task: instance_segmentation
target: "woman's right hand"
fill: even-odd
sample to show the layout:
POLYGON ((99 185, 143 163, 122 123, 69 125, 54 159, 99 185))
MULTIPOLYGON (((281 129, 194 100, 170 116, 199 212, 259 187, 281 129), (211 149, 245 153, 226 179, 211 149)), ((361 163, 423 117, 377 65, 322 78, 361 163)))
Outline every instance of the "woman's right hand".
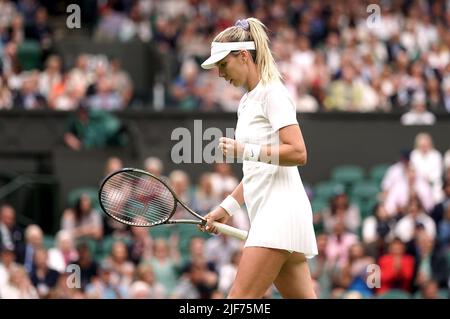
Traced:
POLYGON ((230 217, 226 211, 222 207, 218 206, 210 212, 204 216, 207 222, 204 226, 200 225, 199 227, 201 231, 206 232, 217 234, 218 232, 217 228, 212 225, 214 221, 222 223, 226 223, 230 217))

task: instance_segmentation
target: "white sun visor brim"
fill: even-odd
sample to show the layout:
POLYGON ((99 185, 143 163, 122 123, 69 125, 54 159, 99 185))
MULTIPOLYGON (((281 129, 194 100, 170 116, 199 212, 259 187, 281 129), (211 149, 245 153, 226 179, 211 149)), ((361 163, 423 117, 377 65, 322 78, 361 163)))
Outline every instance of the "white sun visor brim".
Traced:
POLYGON ((244 50, 255 50, 255 43, 252 41, 248 41, 244 42, 212 42, 211 47, 211 53, 210 57, 201 64, 202 69, 210 69, 216 66, 216 63, 226 57, 229 53, 233 51, 244 50))

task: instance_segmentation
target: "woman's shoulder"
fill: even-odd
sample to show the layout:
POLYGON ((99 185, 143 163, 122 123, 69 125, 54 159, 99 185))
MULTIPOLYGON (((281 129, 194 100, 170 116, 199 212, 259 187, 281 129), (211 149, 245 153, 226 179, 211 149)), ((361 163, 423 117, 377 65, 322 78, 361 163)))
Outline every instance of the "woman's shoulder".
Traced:
POLYGON ((287 93, 287 89, 282 81, 278 80, 274 80, 263 84, 263 89, 266 93, 279 94, 283 94, 287 93))

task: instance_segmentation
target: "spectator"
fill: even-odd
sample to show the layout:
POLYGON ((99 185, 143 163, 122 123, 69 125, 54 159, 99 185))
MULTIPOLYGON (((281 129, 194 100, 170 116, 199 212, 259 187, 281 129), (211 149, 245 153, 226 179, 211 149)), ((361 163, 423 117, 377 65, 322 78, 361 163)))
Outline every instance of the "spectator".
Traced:
POLYGON ((434 125, 436 121, 435 115, 427 110, 424 98, 415 98, 412 102, 412 107, 410 111, 402 115, 400 120, 402 125, 434 125))
POLYGON ((329 236, 326 249, 326 254, 331 267, 334 268, 335 267, 340 270, 348 263, 348 256, 349 248, 354 244, 358 242, 358 237, 354 234, 345 230, 345 225, 342 220, 338 220, 334 225, 332 232, 329 236))
POLYGON ((393 239, 394 233, 395 219, 389 216, 387 212, 382 203, 375 205, 373 210, 373 214, 365 219, 363 223, 362 230, 362 239, 367 248, 371 253, 371 255, 377 258, 384 253, 384 249, 385 245, 393 239))
POLYGON ((108 176, 114 172, 115 172, 123 168, 123 164, 122 160, 118 157, 113 156, 108 158, 105 164, 104 173, 104 177, 108 176))
POLYGON ((448 202, 444 207, 443 215, 441 220, 437 223, 437 238, 439 246, 440 248, 441 246, 444 250, 450 248, 450 205, 448 202))
POLYGON ((66 209, 62 217, 61 224, 61 228, 70 232, 74 239, 83 238, 90 238, 96 240, 103 238, 103 228, 100 213, 92 207, 92 203, 90 197, 86 194, 82 194, 76 203, 74 209, 66 209))
POLYGON ((413 244, 415 249, 415 258, 416 264, 415 264, 414 287, 413 285, 414 290, 420 289, 424 285, 430 280, 434 280, 440 288, 447 288, 448 272, 448 268, 449 266, 446 257, 435 245, 435 241, 425 232, 418 232, 413 244))
POLYGON ((33 23, 29 25, 25 28, 25 34, 27 39, 31 39, 35 40, 39 42, 40 46, 44 53, 44 56, 47 55, 50 50, 53 43, 53 31, 49 23, 48 18, 48 13, 46 8, 41 6, 36 11, 33 23))
POLYGON ((34 110, 47 108, 47 103, 45 97, 40 94, 38 88, 38 73, 32 72, 25 75, 22 86, 20 90, 14 98, 13 103, 15 108, 29 110, 34 110))
POLYGON ((30 278, 39 295, 40 299, 46 299, 49 294, 51 289, 55 287, 58 281, 59 275, 58 271, 48 267, 48 254, 46 250, 42 248, 36 250, 34 257, 34 261, 35 265, 34 269, 30 272, 30 278))
POLYGON ((94 299, 126 299, 128 296, 126 288, 116 281, 112 275, 114 270, 112 266, 109 261, 105 261, 101 263, 98 272, 98 276, 93 278, 91 282, 86 286, 86 297, 94 299))
POLYGON ((129 298, 132 299, 152 299, 152 293, 150 285, 145 282, 141 281, 135 281, 130 285, 129 290, 129 298))
POLYGON ((123 146, 127 144, 127 135, 126 128, 121 124, 120 120, 113 115, 107 112, 99 110, 89 110, 86 106, 82 105, 78 109, 73 117, 68 120, 66 130, 64 136, 64 140, 67 146, 72 149, 78 151, 83 149, 104 148, 110 146, 123 146))
POLYGON ((49 268, 53 269, 61 273, 65 272, 67 268, 66 267, 74 261, 78 259, 78 254, 75 247, 73 238, 70 232, 65 230, 60 230, 56 235, 56 247, 50 248, 48 252, 48 264, 49 268))
POLYGON ((151 26, 150 19, 145 19, 142 15, 139 9, 139 4, 135 3, 131 8, 127 16, 123 20, 118 31, 118 37, 121 41, 126 42, 134 40, 139 40, 145 43, 149 42, 152 37, 152 31, 151 26))
POLYGON ((170 245, 167 240, 161 238, 154 240, 154 250, 153 255, 154 257, 148 260, 144 261, 144 263, 149 263, 154 271, 156 280, 161 283, 164 287, 167 295, 171 295, 173 290, 177 284, 178 277, 178 273, 180 262, 180 257, 178 247, 174 244, 174 240, 172 239, 170 245))
POLYGON ((217 273, 211 270, 206 264, 199 261, 195 261, 187 268, 187 272, 184 274, 172 293, 171 298, 182 299, 211 299, 212 294, 215 290, 217 286, 217 279, 218 281, 217 273))
POLYGON ((136 266, 142 262, 140 261, 148 260, 152 257, 153 253, 153 240, 147 227, 131 227, 131 231, 132 237, 131 243, 128 248, 129 252, 130 259, 136 266))
POLYGON ((216 266, 218 268, 230 262, 233 252, 234 252, 242 248, 241 243, 238 239, 228 236, 219 233, 217 236, 213 236, 207 239, 205 244, 204 251, 206 260, 213 262, 216 266))
POLYGON ((212 171, 211 180, 213 189, 215 196, 222 197, 226 193, 231 192, 239 183, 232 169, 232 166, 228 163, 222 163, 218 162, 214 164, 213 173, 212 171))
POLYGON ((54 86, 60 83, 63 79, 61 72, 62 63, 61 58, 57 55, 50 55, 45 62, 45 69, 39 76, 39 91, 44 97, 48 98, 51 91, 54 86))
POLYGON ((125 106, 124 102, 121 95, 116 91, 114 90, 113 86, 112 79, 106 77, 102 77, 97 79, 96 86, 96 92, 91 96, 87 99, 86 103, 88 107, 94 110, 116 111, 124 108, 125 106))
POLYGON ((50 290, 47 296, 48 299, 85 299, 85 296, 81 288, 71 286, 67 283, 72 282, 73 278, 71 273, 68 272, 64 272, 59 274, 58 280, 56 285, 50 290))
POLYGON ((327 253, 328 241, 328 236, 326 233, 318 234, 317 239, 318 255, 314 258, 308 260, 308 264, 310 265, 311 275, 317 287, 317 296, 322 299, 323 298, 329 298, 332 290, 333 284, 333 280, 336 276, 334 275, 338 273, 336 265, 333 265, 327 253))
POLYGON ((118 283, 122 286, 127 289, 133 280, 133 275, 135 268, 134 264, 129 260, 128 252, 128 248, 126 244, 123 240, 115 240, 112 246, 110 255, 105 259, 110 265, 112 269, 112 273, 113 281, 118 283))
POLYGON ((366 279, 368 274, 367 270, 370 265, 375 263, 375 259, 365 253, 363 245, 360 243, 356 243, 350 247, 349 252, 349 260, 342 270, 342 274, 341 283, 342 287, 348 292, 358 292, 365 297, 369 297, 373 295, 373 291, 368 287, 366 279))
POLYGON ((80 287, 82 291, 86 291, 85 290, 87 286, 97 274, 98 270, 98 265, 97 261, 93 259, 92 253, 86 241, 81 241, 77 246, 78 259, 73 261, 80 267, 80 287))
POLYGON ((10 274, 14 267, 20 266, 19 265, 15 260, 16 256, 15 255, 15 251, 10 248, 4 247, 0 252, 0 299, 1 297, 1 291, 3 286, 7 285, 10 277, 10 274))
POLYGON ((399 160, 394 164, 389 167, 384 176, 381 183, 381 187, 384 192, 389 192, 392 187, 395 183, 400 181, 407 182, 408 178, 408 168, 410 164, 410 150, 401 150, 399 160))
POLYGON ((443 227, 442 230, 446 229, 445 223, 440 226, 442 220, 445 219, 446 210, 450 207, 450 179, 444 179, 443 189, 444 197, 442 201, 435 205, 430 215, 433 219, 435 223, 438 227, 438 237, 440 237, 439 232, 440 234, 440 227, 443 227))
POLYGON ((0 205, 0 250, 4 248, 14 250, 16 256, 19 262, 23 263, 23 259, 25 247, 25 240, 24 231, 22 227, 16 223, 16 214, 15 210, 12 206, 7 204, 0 205))
POLYGON ((414 236, 415 231, 417 227, 424 227, 425 231, 433 240, 436 236, 436 226, 433 220, 424 210, 419 198, 414 195, 410 197, 408 204, 405 208, 405 215, 397 223, 394 231, 396 236, 401 239, 405 243, 411 240, 414 236))
POLYGON ((328 93, 324 101, 325 108, 329 111, 335 110, 340 111, 353 111, 355 112, 362 111, 363 105, 363 98, 365 89, 364 85, 356 75, 355 68, 350 64, 342 66, 342 74, 340 79, 331 82, 328 93))
POLYGON ((164 169, 164 165, 160 159, 156 157, 149 157, 144 160, 144 168, 147 172, 151 173, 156 176, 161 177, 161 176, 163 173, 164 169))
POLYGON ((442 84, 443 98, 443 102, 446 112, 450 113, 450 77, 448 77, 442 84))
POLYGON ((171 92, 174 102, 180 110, 188 110, 192 111, 198 108, 202 101, 202 95, 204 94, 204 90, 199 80, 199 72, 197 64, 191 60, 186 60, 181 67, 180 76, 176 79, 172 85, 171 92))
POLYGON ((315 97, 307 93, 307 89, 306 88, 302 86, 298 86, 297 94, 296 109, 297 112, 300 113, 306 112, 307 113, 313 113, 318 111, 319 109, 319 105, 315 97))
POLYGON ((0 294, 1 298, 6 299, 38 299, 39 297, 36 289, 32 284, 24 267, 20 266, 16 266, 11 269, 10 273, 9 282, 4 286, 0 288, 0 294))
POLYGON ((121 61, 117 58, 113 58, 110 63, 111 69, 111 74, 112 88, 114 92, 118 92, 120 94, 122 102, 125 108, 128 106, 133 96, 133 84, 132 80, 129 75, 126 71, 122 69, 121 61))
POLYGON ((449 149, 445 152, 444 157, 444 168, 446 172, 449 168, 450 170, 450 149, 449 149))
POLYGON ((419 133, 415 139, 415 147, 411 154, 411 164, 415 167, 417 174, 426 180, 431 185, 433 193, 432 197, 434 202, 439 202, 442 198, 442 185, 443 165, 443 161, 441 153, 435 149, 431 135, 427 133, 419 133))
POLYGON ((432 280, 431 280, 424 282, 420 290, 420 297, 424 299, 449 299, 444 297, 439 294, 439 287, 436 281, 432 280))
POLYGON ((32 224, 27 227, 25 231, 25 237, 26 243, 23 257, 20 260, 29 274, 34 270, 35 266, 35 261, 34 263, 36 251, 41 248, 43 248, 43 232, 40 226, 32 224))
POLYGON ((11 25, 13 17, 16 15, 17 11, 15 5, 12 1, 8 0, 4 1, 0 1, 0 29, 3 28, 9 27, 11 25))
MULTIPOLYGON (((186 203, 189 207, 192 206, 192 197, 190 191, 190 181, 189 177, 185 171, 179 170, 175 170, 170 173, 169 178, 169 184, 172 188, 175 194, 182 202, 186 203)), ((180 206, 178 206, 175 214, 174 215, 174 219, 186 217, 190 215, 187 211, 180 206)))
POLYGON ((7 110, 12 108, 13 104, 12 100, 12 96, 11 92, 7 86, 2 76, 0 76, 0 110, 6 109, 7 110))
POLYGON ((420 200, 426 212, 429 212, 434 206, 434 202, 430 185, 421 177, 417 175, 416 170, 411 164, 407 169, 407 180, 400 180, 395 183, 386 194, 385 202, 384 203, 386 210, 390 216, 396 217, 396 216, 400 217, 409 200, 412 195, 416 195, 420 200))
POLYGON ((323 220, 325 229, 328 233, 332 232, 334 226, 338 221, 342 221, 344 223, 346 230, 351 231, 349 232, 357 233, 361 223, 361 219, 359 209, 356 205, 350 203, 348 196, 344 193, 339 193, 334 196, 330 201, 330 206, 324 210, 323 215, 323 220))
POLYGON ((200 176, 199 180, 198 185, 194 193, 192 201, 192 209, 201 215, 204 215, 210 211, 216 206, 220 203, 219 198, 214 195, 213 191, 211 177, 211 173, 205 173, 200 176))
MULTIPOLYGON (((156 280, 155 275, 152 268, 150 264, 140 264, 136 270, 136 274, 137 282, 142 282, 147 285, 148 293, 148 298, 155 299, 161 299, 166 297, 166 292, 164 286, 156 280)), ((132 292, 134 284, 135 286, 136 282, 135 282, 129 287, 132 292)), ((132 295, 132 293, 129 294, 132 295)))
POLYGON ((218 290, 226 296, 231 288, 233 282, 234 282, 237 272, 238 265, 240 261, 240 259, 242 252, 241 248, 237 248, 239 249, 234 250, 229 261, 221 265, 219 269, 218 284, 218 290))
POLYGON ((398 289, 407 292, 411 292, 411 288, 414 274, 414 257, 405 254, 405 244, 400 239, 396 238, 389 244, 388 252, 379 258, 379 262, 381 278, 381 287, 377 291, 378 295, 393 289, 398 289))
POLYGON ((74 89, 79 90, 86 93, 88 87, 94 82, 95 77, 93 73, 89 68, 89 59, 88 55, 84 54, 80 54, 77 58, 75 67, 68 73, 67 84, 67 89, 74 89))

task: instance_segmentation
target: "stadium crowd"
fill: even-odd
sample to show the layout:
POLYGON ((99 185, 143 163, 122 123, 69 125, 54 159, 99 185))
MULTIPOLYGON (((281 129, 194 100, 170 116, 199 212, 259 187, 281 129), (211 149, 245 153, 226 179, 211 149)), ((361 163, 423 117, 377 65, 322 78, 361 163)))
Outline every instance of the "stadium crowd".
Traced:
MULTIPOLYGON (((222 298, 226 296, 234 279, 243 243, 227 236, 203 234, 194 225, 172 226, 158 226, 150 228, 124 226, 101 212, 98 206, 96 187, 93 193, 81 190, 62 213, 60 228, 55 237, 45 235, 37 224, 28 225, 25 230, 15 222, 14 206, 3 204, 0 210, 0 243, 2 248, 0 262, 0 298, 222 298)), ((413 151, 402 151, 399 160, 385 169, 378 180, 376 191, 369 194, 370 207, 364 209, 354 192, 362 189, 354 181, 349 184, 342 180, 335 184, 331 192, 324 197, 317 187, 308 186, 308 192, 313 208, 319 255, 309 261, 318 296, 322 298, 381 298, 390 294, 398 298, 448 298, 450 278, 450 151, 444 156, 434 148, 431 136, 421 132, 416 137, 413 151), (325 200, 325 205, 317 206, 317 200, 325 200)), ((202 215, 218 205, 239 184, 228 163, 215 163, 213 171, 204 173, 196 184, 191 183, 187 172, 175 170, 165 175, 163 163, 158 158, 148 157, 143 164, 143 169, 166 179, 180 199, 202 215)), ((231 225, 243 229, 250 228, 244 206, 242 212, 233 216, 231 225)), ((112 157, 105 164, 105 175, 122 168, 124 164, 120 158, 112 157)), ((273 286, 266 294, 267 299, 281 297, 273 286)), ((179 209, 175 214, 174 219, 190 217, 186 211, 179 209)))
MULTIPOLYGON (((362 112, 413 112, 404 121, 407 125, 419 120, 433 125, 436 114, 450 112, 450 37, 447 31, 450 25, 448 1, 383 1, 380 5, 381 20, 371 21, 366 7, 375 1, 307 1, 303 0, 251 1, 184 0, 179 1, 125 0, 99 1, 97 6, 82 9, 92 19, 92 40, 125 42, 137 39, 144 43, 153 43, 164 58, 163 72, 157 77, 166 84, 165 106, 183 110, 216 111, 235 111, 242 93, 240 89, 227 86, 225 81, 218 81, 216 71, 199 72, 199 64, 209 53, 212 36, 225 27, 233 25, 235 20, 251 16, 257 17, 267 25, 273 38, 272 47, 286 84, 296 102, 299 112, 339 111, 362 112)), ((61 110, 73 110, 80 99, 88 99, 92 108, 119 110, 129 107, 133 94, 133 84, 128 74, 120 68, 120 61, 104 57, 80 55, 74 65, 68 65, 52 49, 56 31, 49 22, 47 9, 36 0, 5 1, 0 2, 0 58, 1 62, 0 109, 19 108, 31 109, 46 108, 61 110), (20 54, 21 45, 30 40, 38 42, 43 53, 40 66, 24 71, 20 54)), ((52 19, 66 19, 64 15, 52 19)))
MULTIPOLYGON (((198 63, 209 55, 211 36, 239 19, 255 15, 268 26, 273 36, 272 47, 286 84, 296 102, 298 112, 399 112, 404 124, 433 124, 440 115, 450 112, 450 11, 449 1, 381 1, 381 22, 374 27, 365 8, 374 1, 296 0, 250 1, 188 0, 110 0, 98 2, 91 13, 92 40, 125 42, 135 40, 155 44, 164 59, 163 73, 159 75, 165 86, 166 107, 186 111, 218 111, 235 112, 243 92, 217 79, 216 70, 200 72, 198 63)), ((0 298, 222 298, 226 296, 234 279, 243 243, 225 236, 212 236, 199 232, 195 226, 162 226, 151 228, 124 227, 101 213, 94 194, 83 192, 62 211, 60 228, 55 236, 44 234, 39 225, 18 225, 14 206, 5 202, 0 208, 0 298)), ((377 181, 377 191, 361 201, 355 195, 355 183, 335 183, 326 196, 315 186, 309 186, 308 191, 313 208, 319 255, 309 261, 318 296, 322 298, 380 298, 390 293, 397 297, 416 298, 449 298, 450 270, 450 150, 443 154, 434 148, 431 135, 424 133, 417 136, 411 151, 402 151, 398 162, 392 163, 377 181)), ((79 121, 72 122, 65 137, 66 145, 75 150, 103 145, 122 128, 115 121, 113 134, 98 135, 100 125, 88 132, 82 124, 91 114, 84 111, 115 111, 129 108, 134 98, 133 81, 117 58, 84 54, 78 56, 74 65, 70 65, 51 48, 57 33, 49 21, 48 4, 37 0, 0 0, 0 109, 47 109, 65 111, 79 110, 79 121), (21 55, 29 43, 37 43, 42 58, 31 67, 24 65, 31 61, 21 55)), ((164 162, 151 156, 142 165, 143 169, 166 178, 179 197, 196 211, 205 214, 229 194, 239 181, 227 164, 215 164, 213 171, 204 173, 196 184, 190 182, 189 173, 179 170, 164 172, 164 162)), ((249 225, 244 207, 242 213, 232 217, 233 226, 247 230, 249 225)), ((114 157, 105 162, 105 175, 124 166, 120 158, 114 157)), ((266 298, 279 298, 273 286, 267 293, 266 298)), ((63 14, 50 19, 66 19, 63 14)))

